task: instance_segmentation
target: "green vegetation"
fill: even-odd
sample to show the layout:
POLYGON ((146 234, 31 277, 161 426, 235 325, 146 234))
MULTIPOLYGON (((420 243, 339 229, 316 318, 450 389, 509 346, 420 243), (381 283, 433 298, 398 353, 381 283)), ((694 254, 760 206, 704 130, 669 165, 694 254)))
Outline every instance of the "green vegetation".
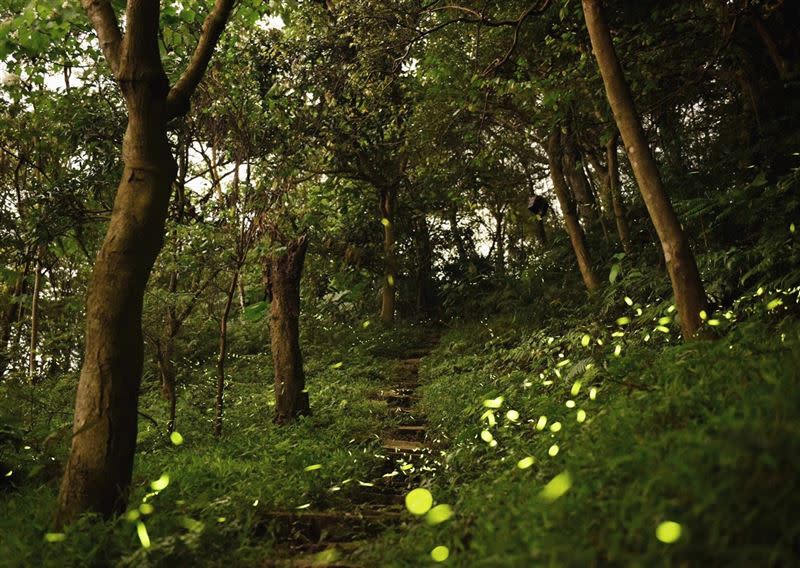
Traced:
POLYGON ((800 3, 763 0, 465 0, 454 3, 435 0, 173 0, 0 0, 0 567, 55 566, 395 567, 443 566, 791 566, 800 564, 800 115, 800 3))
MULTIPOLYGON (((176 560, 187 563, 259 565, 284 543, 270 538, 262 512, 276 509, 291 510, 310 504, 323 509, 349 502, 349 486, 370 480, 382 463, 372 455, 380 450, 376 434, 385 423, 380 405, 369 399, 396 360, 381 354, 380 346, 387 344, 387 332, 339 327, 336 331, 336 341, 309 345, 309 388, 314 390, 316 414, 287 429, 273 425, 271 400, 262 371, 270 365, 262 353, 247 354, 247 344, 238 345, 244 352, 231 367, 229 414, 230 433, 221 441, 212 436, 213 396, 207 383, 182 396, 179 430, 184 441, 176 446, 164 432, 142 419, 131 503, 128 512, 111 524, 88 518, 68 528, 65 540, 46 544, 57 487, 49 461, 54 454, 62 461, 67 448, 65 434, 56 441, 45 439, 48 425, 38 419, 25 439, 43 442, 3 456, 13 460, 13 474, 6 478, 19 489, 3 496, 4 514, 1 521, 3 564, 28 566, 99 565, 160 565, 176 560), (146 525, 150 548, 143 548, 136 530, 137 520, 146 525), (167 475, 170 483, 155 495, 151 483, 167 475), (142 514, 144 502, 153 505, 152 513, 142 514)), ((162 425, 168 419, 163 403, 153 388, 142 400, 142 411, 162 425)), ((19 415, 13 408, 24 404, 23 393, 9 392, 3 403, 3 416, 19 415)), ((66 388, 61 401, 50 395, 39 414, 40 418, 69 404, 66 388)), ((404 332, 391 331, 391 338, 410 343, 421 333, 413 327, 404 332)), ((244 324, 239 331, 249 337, 261 334, 256 326, 244 324)), ((28 425, 15 424, 21 433, 28 425)))
POLYGON ((646 330, 626 334, 620 357, 613 356, 612 326, 590 320, 586 310, 569 316, 551 315, 559 321, 544 326, 536 314, 523 313, 455 326, 425 368, 424 408, 443 448, 433 494, 453 504, 456 514, 452 524, 437 530, 421 525, 388 537, 376 550, 374 559, 396 554, 399 565, 415 566, 421 547, 444 543, 450 548, 454 565, 577 565, 605 564, 679 565, 685 562, 791 564, 795 557, 793 528, 797 502, 798 430, 800 327, 796 321, 768 316, 764 302, 757 303, 763 313, 737 325, 721 340, 671 346, 654 332, 646 343, 646 330), (682 533, 673 546, 660 543, 656 532, 663 522, 678 522, 682 533), (581 332, 603 328, 604 346, 582 346, 581 332), (496 424, 493 428, 485 414, 488 398, 503 401, 494 412, 496 424), (548 484, 567 474, 566 491, 563 496, 548 484), (490 447, 479 434, 488 429, 498 446, 490 447))

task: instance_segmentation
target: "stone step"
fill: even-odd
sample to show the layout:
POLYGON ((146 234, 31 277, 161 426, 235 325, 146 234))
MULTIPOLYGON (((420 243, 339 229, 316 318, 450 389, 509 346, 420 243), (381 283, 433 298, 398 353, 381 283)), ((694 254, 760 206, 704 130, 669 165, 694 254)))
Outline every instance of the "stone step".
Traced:
POLYGON ((414 425, 401 425, 393 429, 386 433, 385 438, 392 439, 406 440, 418 442, 423 442, 425 439, 427 434, 427 430, 425 426, 421 424, 414 425))
POLYGON ((276 541, 294 545, 306 546, 324 540, 328 542, 348 542, 377 535, 388 527, 402 521, 402 512, 377 510, 369 511, 341 511, 337 510, 317 511, 307 511, 266 511, 259 514, 259 519, 256 524, 256 534, 270 534, 276 541))
POLYGON ((426 450, 427 446, 423 443, 417 440, 397 439, 387 438, 382 440, 382 446, 385 450, 396 453, 420 453, 426 450))
POLYGON ((403 384, 395 387, 378 391, 377 396, 383 399, 392 398, 411 397, 418 398, 415 387, 403 384))
POLYGON ((380 507, 384 509, 392 508, 404 505, 404 494, 401 486, 390 486, 378 481, 378 484, 372 487, 361 487, 351 493, 350 497, 353 502, 361 505, 365 505, 371 508, 375 508, 380 507))
POLYGON ((362 565, 349 561, 343 557, 367 545, 367 541, 356 540, 347 542, 331 542, 325 541, 309 544, 300 548, 291 549, 285 552, 293 557, 288 558, 268 560, 261 567, 268 568, 363 568, 362 565))

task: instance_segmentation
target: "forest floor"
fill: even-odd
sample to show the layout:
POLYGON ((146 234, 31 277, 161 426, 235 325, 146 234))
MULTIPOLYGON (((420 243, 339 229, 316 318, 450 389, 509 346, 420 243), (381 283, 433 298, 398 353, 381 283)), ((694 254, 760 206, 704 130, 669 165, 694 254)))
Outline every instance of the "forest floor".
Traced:
MULTIPOLYGON (((436 345, 438 337, 433 333, 417 345, 413 345, 401 355, 394 366, 388 370, 385 385, 372 393, 370 398, 385 407, 385 419, 380 434, 380 450, 375 456, 383 462, 373 479, 365 481, 344 480, 354 485, 347 506, 330 509, 277 510, 265 513, 261 516, 269 524, 271 533, 281 545, 266 562, 265 566, 302 568, 311 567, 350 568, 366 566, 359 561, 359 551, 369 539, 373 539, 390 526, 399 524, 407 520, 404 504, 405 495, 415 486, 424 485, 427 473, 433 470, 432 448, 428 440, 425 416, 418 409, 419 370, 421 361, 436 345)), ((341 486, 334 486, 335 491, 341 491, 341 486)))
MULTIPOLYGON (((259 322, 235 321, 232 327, 234 349, 226 389, 227 412, 222 437, 213 436, 213 369, 194 371, 200 379, 180 390, 178 421, 183 443, 172 443, 162 427, 168 410, 154 381, 146 382, 141 407, 153 420, 142 420, 129 512, 112 522, 84 518, 55 539, 50 535, 52 514, 67 439, 54 448, 48 433, 68 423, 75 377, 33 393, 44 404, 14 467, 14 486, 0 496, 0 566, 76 566, 413 567, 434 565, 434 550, 444 555, 447 566, 725 565, 738 566, 796 565, 800 494, 800 327, 795 292, 759 291, 747 295, 713 321, 717 338, 712 341, 680 342, 671 302, 623 291, 608 294, 601 305, 566 301, 561 289, 523 311, 498 310, 491 315, 451 321, 441 329, 405 323, 389 327, 356 323, 305 327, 304 351, 313 415, 286 427, 272 424, 270 362, 259 322), (411 490, 422 487, 430 491, 432 503, 449 511, 444 520, 412 515, 404 502, 411 490)), ((3 404, 20 406, 12 390, 3 404)), ((192 353, 201 360, 214 354, 192 353)))

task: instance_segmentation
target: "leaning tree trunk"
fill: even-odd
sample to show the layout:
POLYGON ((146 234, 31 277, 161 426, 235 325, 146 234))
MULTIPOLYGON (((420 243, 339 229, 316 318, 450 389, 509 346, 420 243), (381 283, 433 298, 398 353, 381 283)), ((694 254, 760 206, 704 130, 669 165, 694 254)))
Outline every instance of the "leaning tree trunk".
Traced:
POLYGON ((177 395, 176 389, 177 375, 175 366, 173 362, 174 350, 174 336, 168 335, 163 339, 163 344, 159 345, 157 354, 158 364, 161 381, 162 396, 166 399, 169 405, 169 417, 167 425, 167 432, 171 433, 175 430, 177 395))
POLYGON ((415 233, 417 264, 417 309, 419 314, 426 317, 430 317, 435 312, 435 296, 432 279, 432 258, 433 254, 428 224, 424 214, 420 214, 415 221, 416 229, 415 233))
POLYGON ((227 354, 227 330, 231 309, 236 291, 240 269, 240 265, 237 265, 232 277, 231 283, 228 289, 222 316, 220 322, 219 348, 216 369, 217 380, 216 389, 214 430, 214 436, 221 436, 222 432, 224 409, 225 369, 227 354))
POLYGON ((591 223, 597 218, 596 205, 596 201, 590 185, 585 176, 582 166, 579 161, 580 157, 574 143, 570 142, 569 133, 561 135, 562 147, 563 170, 569 185, 572 189, 574 195, 577 202, 577 209, 582 220, 587 223, 591 223))
POLYGON ((683 333, 687 339, 694 337, 701 324, 700 312, 707 307, 706 297, 694 256, 690 248, 687 238, 673 209, 664 187, 654 158, 648 145, 634 102, 633 97, 614 49, 610 32, 602 10, 600 0, 582 0, 583 9, 592 45, 604 83, 608 99, 628 154, 632 168, 647 208, 659 237, 672 284, 683 333))
POLYGON ((471 256, 467 252, 467 248, 460 230, 458 226, 457 212, 455 206, 450 206, 448 213, 448 220, 451 232, 458 256, 462 264, 465 265, 471 260, 471 256))
POLYGON ((382 217, 381 221, 384 228, 384 279, 382 287, 382 300, 380 316, 383 321, 388 323, 394 321, 396 298, 397 262, 396 251, 396 239, 394 229, 394 217, 397 189, 394 185, 381 190, 380 201, 380 210, 382 217))
POLYGON ((11 340, 13 327, 19 320, 21 315, 21 297, 25 294, 29 265, 26 263, 23 273, 17 279, 10 296, 8 305, 4 311, 0 323, 0 378, 1 380, 11 360, 11 356, 9 344, 11 340))
POLYGON ((630 237, 630 231, 626 215, 621 189, 618 155, 617 152, 618 138, 615 134, 609 141, 606 148, 608 173, 607 174, 612 202, 615 221, 619 238, 626 254, 631 254, 633 250, 630 237))
POLYGON ((305 379, 299 335, 300 297, 300 284, 308 242, 307 236, 303 235, 287 243, 285 252, 269 257, 272 297, 270 319, 270 330, 271 346, 274 370, 275 420, 277 424, 289 423, 299 416, 310 415, 309 397, 305 389, 305 379))
POLYGON ((143 363, 143 350, 141 320, 144 293, 151 269, 162 246, 171 185, 176 173, 176 165, 170 152, 166 134, 166 116, 164 110, 167 83, 165 76, 156 74, 147 78, 134 77, 132 69, 122 84, 128 104, 129 116, 123 147, 125 167, 117 192, 107 233, 93 268, 87 301, 85 353, 76 400, 72 445, 59 496, 58 523, 68 522, 84 511, 95 511, 108 518, 125 510, 132 471, 137 433, 137 407, 143 363))
POLYGON ((93 510, 106 518, 125 511, 132 474, 137 432, 137 408, 143 363, 142 314, 145 288, 154 262, 162 246, 171 186, 178 170, 167 139, 167 121, 187 113, 190 98, 204 73, 233 6, 233 0, 217 0, 204 22, 203 30, 190 62, 171 89, 160 57, 159 42, 160 3, 142 0, 127 0, 125 10, 125 33, 120 29, 114 7, 109 0, 82 0, 82 5, 97 34, 102 51, 124 98, 129 119, 122 146, 123 176, 118 188, 106 236, 96 259, 90 281, 86 313, 85 354, 77 391, 71 448, 61 486, 56 522, 59 526, 74 520, 79 514, 93 510))
POLYGON ((42 252, 41 248, 37 254, 37 258, 35 266, 34 284, 31 301, 31 325, 28 372, 28 382, 33 383, 35 379, 37 367, 37 349, 39 329, 39 303, 41 291, 41 282, 42 262, 41 260, 42 252))
POLYGON ((574 203, 570 195, 562 167, 560 132, 556 126, 549 136, 546 148, 551 177, 556 195, 560 205, 569 237, 573 248, 584 283, 590 293, 600 288, 600 282, 593 269, 585 240, 585 236, 577 216, 574 203))

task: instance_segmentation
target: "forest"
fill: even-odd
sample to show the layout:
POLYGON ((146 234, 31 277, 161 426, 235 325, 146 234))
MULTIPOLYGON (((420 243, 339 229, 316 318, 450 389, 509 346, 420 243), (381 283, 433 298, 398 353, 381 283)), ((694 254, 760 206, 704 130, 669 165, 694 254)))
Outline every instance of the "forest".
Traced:
POLYGON ((780 0, 0 0, 0 567, 209 566, 275 567, 800 566, 800 31, 800 1, 780 0))

